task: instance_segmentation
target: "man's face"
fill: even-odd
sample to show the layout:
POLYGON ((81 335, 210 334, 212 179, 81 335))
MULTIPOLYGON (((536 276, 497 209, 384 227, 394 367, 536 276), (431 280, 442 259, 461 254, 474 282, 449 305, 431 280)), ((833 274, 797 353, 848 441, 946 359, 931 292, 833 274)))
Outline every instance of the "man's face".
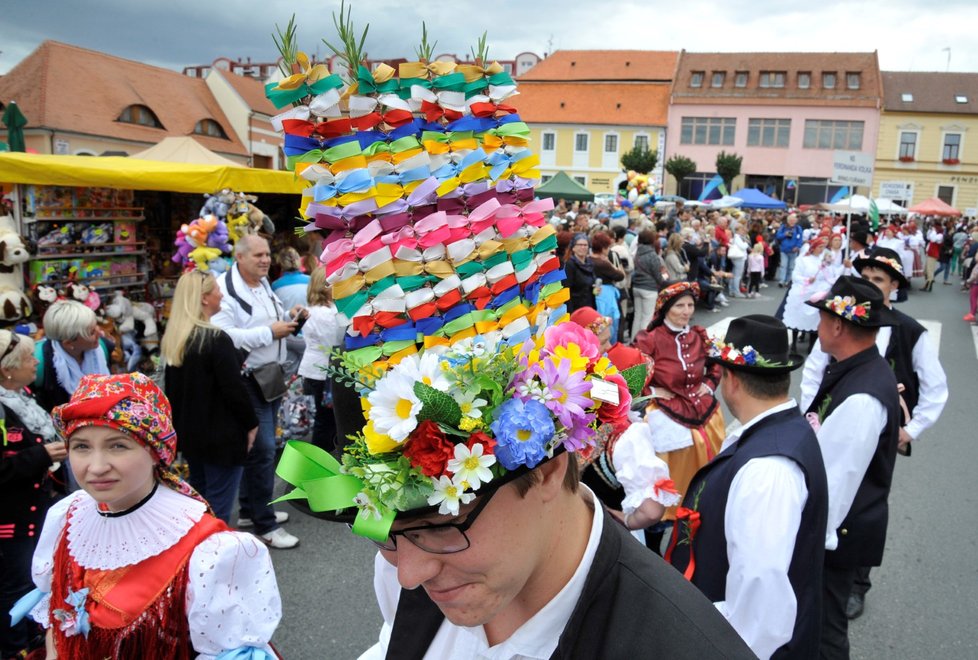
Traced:
MULTIPOLYGON (((500 488, 466 532, 471 545, 465 550, 452 554, 436 554, 425 552, 403 537, 397 537, 397 551, 379 551, 388 562, 396 567, 400 585, 406 589, 423 588, 449 621, 456 625, 471 627, 488 623, 505 610, 530 597, 537 581, 543 579, 540 558, 545 560, 547 539, 539 531, 539 521, 545 514, 543 503, 536 495, 534 486, 523 498, 511 483, 500 488)), ((464 521, 475 503, 468 505, 456 518, 435 515, 394 525, 393 530, 421 525, 464 521)))
POLYGON ((823 351, 831 355, 833 354, 836 346, 836 338, 838 334, 838 327, 841 322, 837 317, 827 312, 820 310, 819 313, 820 318, 817 330, 820 344, 823 351))
POLYGON ((869 266, 865 266, 862 270, 860 274, 866 280, 878 287, 884 295, 884 301, 889 301, 892 293, 899 288, 899 284, 893 280, 885 270, 869 266))
POLYGON ((797 222, 797 218, 793 215, 789 215, 787 218, 787 223, 789 227, 794 227, 797 222))
POLYGON ((251 238, 251 250, 244 254, 238 255, 237 260, 238 266, 240 271, 245 278, 251 280, 258 280, 267 276, 271 262, 270 250, 266 240, 258 238, 251 238))

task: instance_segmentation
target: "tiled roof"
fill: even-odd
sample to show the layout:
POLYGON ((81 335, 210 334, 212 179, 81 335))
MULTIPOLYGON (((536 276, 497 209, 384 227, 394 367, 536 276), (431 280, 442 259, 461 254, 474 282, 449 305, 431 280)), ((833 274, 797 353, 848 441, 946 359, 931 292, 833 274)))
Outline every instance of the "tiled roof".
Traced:
POLYGON ((250 109, 273 117, 281 112, 266 98, 263 83, 253 77, 240 75, 227 71, 220 71, 220 75, 224 77, 232 88, 239 94, 250 109))
POLYGON ((877 54, 873 52, 865 53, 804 53, 800 52, 760 53, 692 53, 683 51, 680 55, 672 92, 672 103, 693 104, 723 104, 816 105, 840 105, 860 107, 878 107, 882 99, 882 89, 877 54), (784 87, 760 87, 762 75, 766 72, 784 74, 784 87), (823 85, 823 73, 835 73, 835 89, 826 89, 823 85), (859 89, 849 89, 847 82, 847 73, 859 73, 859 89), (714 72, 725 72, 721 87, 712 87, 714 72), (808 88, 799 88, 799 74, 809 74, 810 82, 808 88), (746 85, 740 87, 736 85, 738 72, 747 72, 746 85), (700 87, 693 87, 694 73, 703 74, 700 87))
POLYGON ((978 73, 910 72, 883 72, 884 110, 894 112, 909 112, 963 114, 978 114, 978 73), (905 101, 904 96, 910 94, 909 98, 905 101))
POLYGON ((669 85, 664 83, 561 83, 527 82, 524 78, 519 85, 519 94, 505 101, 518 109, 523 120, 529 124, 538 123, 594 124, 655 126, 665 126, 667 118, 669 85))
POLYGON ((671 81, 674 74, 678 55, 676 51, 624 50, 558 50, 536 65, 519 78, 521 84, 525 81, 671 81))
POLYGON ((222 126, 229 140, 196 135, 195 139, 212 151, 226 154, 247 155, 247 150, 237 138, 226 117, 203 80, 190 78, 177 72, 53 41, 46 41, 0 79, 0 99, 17 101, 28 120, 28 128, 40 127, 139 142, 152 145, 166 137, 192 135, 197 122, 203 119, 212 119, 222 126), (161 129, 116 121, 123 110, 132 105, 143 105, 151 109, 165 128, 161 129))

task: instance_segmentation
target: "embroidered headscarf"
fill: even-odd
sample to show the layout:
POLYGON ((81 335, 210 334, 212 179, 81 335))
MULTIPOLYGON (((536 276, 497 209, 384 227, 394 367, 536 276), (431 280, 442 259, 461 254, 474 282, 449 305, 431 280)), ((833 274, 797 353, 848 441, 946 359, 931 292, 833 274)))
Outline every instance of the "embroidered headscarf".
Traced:
POLYGON ((109 375, 89 375, 83 377, 68 403, 55 407, 52 413, 55 429, 67 440, 78 429, 90 426, 108 427, 121 431, 149 449, 154 459, 157 478, 172 489, 206 503, 204 499, 172 469, 172 465, 177 449, 177 436, 173 427, 171 406, 163 391, 147 376, 140 373, 109 375))
POLYGON ((699 298, 700 292, 700 287, 697 282, 681 281, 670 285, 660 291, 657 298, 653 318, 650 327, 656 327, 662 324, 669 310, 678 300, 684 296, 691 296, 695 302, 699 298))

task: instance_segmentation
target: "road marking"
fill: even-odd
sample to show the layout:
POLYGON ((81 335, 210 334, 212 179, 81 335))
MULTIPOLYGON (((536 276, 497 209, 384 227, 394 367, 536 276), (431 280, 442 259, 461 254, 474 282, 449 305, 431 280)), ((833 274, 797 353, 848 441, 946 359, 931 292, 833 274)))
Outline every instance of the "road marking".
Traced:
POLYGON ((715 323, 707 327, 707 333, 712 337, 720 339, 725 337, 730 322, 737 317, 729 316, 731 317, 726 317, 715 323))
POLYGON ((978 357, 978 326, 972 324, 971 331, 973 336, 974 346, 975 344, 976 357, 978 357))
POLYGON ((942 322, 931 320, 921 320, 919 321, 925 328, 937 352, 939 353, 941 344, 942 322))

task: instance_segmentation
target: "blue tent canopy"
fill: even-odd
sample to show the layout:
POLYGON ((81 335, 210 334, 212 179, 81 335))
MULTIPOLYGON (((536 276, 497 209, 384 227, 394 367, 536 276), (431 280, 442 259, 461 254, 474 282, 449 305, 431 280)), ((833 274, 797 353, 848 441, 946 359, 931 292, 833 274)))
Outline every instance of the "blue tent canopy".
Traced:
POLYGON ((768 196, 760 191, 753 188, 745 188, 731 194, 732 196, 743 200, 742 208, 777 209, 784 209, 788 206, 783 202, 768 196))

